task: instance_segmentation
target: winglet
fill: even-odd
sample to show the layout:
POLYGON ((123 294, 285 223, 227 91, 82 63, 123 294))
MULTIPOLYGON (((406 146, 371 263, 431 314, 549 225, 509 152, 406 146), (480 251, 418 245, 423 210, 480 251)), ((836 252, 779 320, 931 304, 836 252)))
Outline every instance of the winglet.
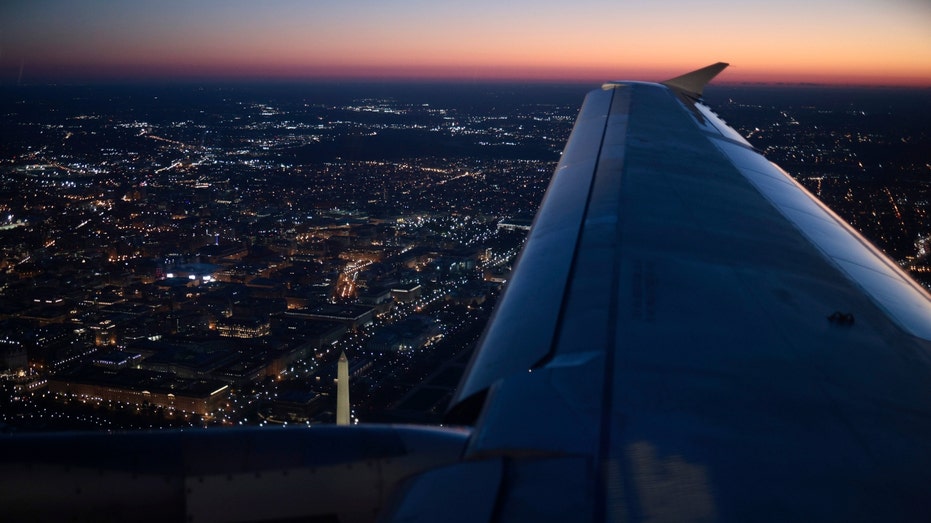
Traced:
POLYGON ((702 96, 704 87, 718 74, 730 64, 719 62, 665 81, 660 83, 693 99, 697 100, 702 96))

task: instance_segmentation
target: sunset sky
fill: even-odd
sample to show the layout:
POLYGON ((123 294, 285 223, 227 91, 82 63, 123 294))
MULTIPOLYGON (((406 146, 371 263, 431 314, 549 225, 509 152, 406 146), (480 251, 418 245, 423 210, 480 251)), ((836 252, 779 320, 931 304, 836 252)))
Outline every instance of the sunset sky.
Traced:
POLYGON ((427 78, 466 80, 490 79, 592 81, 629 78, 661 80, 720 60, 733 64, 721 77, 722 82, 804 82, 931 86, 931 0, 745 0, 741 1, 627 0, 476 0, 453 2, 430 0, 113 1, 5 0, 0 7, 0 85, 54 81, 239 78, 260 79, 343 78, 390 79, 427 78))

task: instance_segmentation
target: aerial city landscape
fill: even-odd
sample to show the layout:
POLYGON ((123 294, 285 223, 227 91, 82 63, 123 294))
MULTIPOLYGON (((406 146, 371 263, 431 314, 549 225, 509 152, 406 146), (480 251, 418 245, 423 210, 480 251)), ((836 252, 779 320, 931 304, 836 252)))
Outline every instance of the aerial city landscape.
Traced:
MULTIPOLYGON (((349 359, 353 420, 439 422, 514 262, 589 84, 518 84, 284 83, 275 85, 55 86, 7 87, 3 90, 0 156, 0 429, 7 432, 77 429, 107 430, 199 426, 332 423, 335 419, 337 358, 345 352, 349 359)), ((926 89, 727 86, 709 87, 705 101, 754 145, 927 286, 931 283, 931 158, 930 101, 926 89)))

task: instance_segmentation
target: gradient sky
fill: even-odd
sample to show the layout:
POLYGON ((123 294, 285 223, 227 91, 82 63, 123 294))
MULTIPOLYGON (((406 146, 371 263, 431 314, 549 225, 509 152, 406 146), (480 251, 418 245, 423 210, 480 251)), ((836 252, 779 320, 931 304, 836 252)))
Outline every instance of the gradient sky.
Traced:
POLYGON ((733 64, 720 81, 840 83, 931 86, 931 0, 744 0, 740 1, 628 0, 477 0, 449 2, 438 0, 202 0, 121 1, 111 0, 5 0, 0 7, 0 85, 55 80, 197 79, 215 77, 272 78, 399 78, 601 80, 627 78, 660 80, 721 60, 733 64))

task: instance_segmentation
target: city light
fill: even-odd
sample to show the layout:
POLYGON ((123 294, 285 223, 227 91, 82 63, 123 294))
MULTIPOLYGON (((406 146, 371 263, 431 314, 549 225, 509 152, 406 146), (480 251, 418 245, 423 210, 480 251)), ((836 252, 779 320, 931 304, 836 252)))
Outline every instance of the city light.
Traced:
MULTIPOLYGON (((345 350, 351 361, 353 421, 389 416, 420 400, 418 415, 438 421, 457 375, 452 371, 439 386, 430 377, 455 361, 460 373, 510 273, 578 110, 579 86, 536 86, 516 95, 500 88, 445 88, 442 97, 389 86, 347 93, 322 89, 293 96, 232 87, 212 89, 166 88, 143 95, 89 90, 80 104, 64 96, 53 112, 1 122, 12 153, 0 169, 7 196, 0 196, 0 301, 4 307, 0 345, 2 384, 10 384, 11 406, 0 422, 15 425, 55 420, 56 425, 116 429, 226 425, 303 425, 332 422, 336 357, 345 350), (171 113, 163 104, 184 99, 171 113)), ((888 96, 878 105, 832 93, 832 102, 813 105, 804 91, 783 101, 770 99, 749 88, 719 89, 714 107, 779 164, 890 252, 917 277, 930 278, 926 221, 931 192, 920 180, 929 172, 925 129, 900 112, 892 119, 888 96), (892 145, 911 154, 877 154, 892 145)), ((16 104, 33 104, 28 89, 14 95, 16 104)))

